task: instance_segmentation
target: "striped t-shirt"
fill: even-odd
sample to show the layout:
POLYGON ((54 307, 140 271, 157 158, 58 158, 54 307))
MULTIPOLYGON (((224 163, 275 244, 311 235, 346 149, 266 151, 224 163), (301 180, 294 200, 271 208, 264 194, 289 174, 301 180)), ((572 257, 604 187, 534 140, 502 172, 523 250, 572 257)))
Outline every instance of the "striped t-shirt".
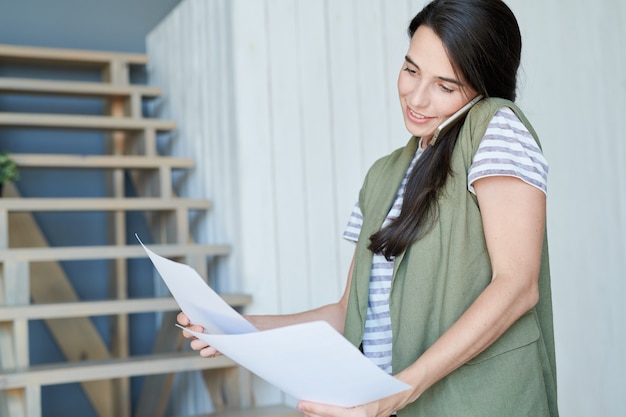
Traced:
MULTIPOLYGON (((510 108, 504 107, 498 111, 491 121, 475 155, 468 174, 468 190, 474 194, 473 183, 478 179, 491 176, 514 176, 547 193, 547 182, 548 164, 532 136, 510 108)), ((394 262, 388 261, 380 254, 374 254, 371 268, 368 305, 362 344, 364 355, 387 373, 392 373, 392 333, 389 300, 394 262)), ((402 206, 405 187, 410 173, 423 152, 420 143, 397 192, 394 203, 383 223, 383 227, 398 216, 402 206)), ((344 239, 356 242, 359 236, 363 220, 361 211, 357 202, 354 207, 348 224, 343 234, 344 239)))

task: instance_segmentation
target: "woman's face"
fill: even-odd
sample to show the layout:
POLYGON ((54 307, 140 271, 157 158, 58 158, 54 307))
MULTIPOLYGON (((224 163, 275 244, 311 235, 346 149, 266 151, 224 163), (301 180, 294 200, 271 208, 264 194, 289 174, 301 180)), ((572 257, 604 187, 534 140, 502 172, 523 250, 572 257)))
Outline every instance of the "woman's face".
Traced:
POLYGON ((423 138, 422 145, 427 145, 430 141, 437 126, 477 95, 477 92, 455 73, 441 40, 429 27, 422 25, 416 31, 412 37, 408 51, 398 79, 398 91, 406 127, 412 135, 423 138))

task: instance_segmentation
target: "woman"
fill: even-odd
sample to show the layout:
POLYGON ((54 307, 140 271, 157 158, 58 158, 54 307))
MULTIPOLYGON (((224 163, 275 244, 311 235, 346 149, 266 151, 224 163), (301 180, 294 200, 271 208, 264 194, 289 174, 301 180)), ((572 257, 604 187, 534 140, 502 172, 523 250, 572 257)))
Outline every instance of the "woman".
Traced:
MULTIPOLYGON (((248 316, 260 330, 324 318, 383 369, 411 386, 410 390, 351 409, 301 401, 297 408, 307 416, 461 416, 465 417, 558 416, 550 287, 545 226, 547 165, 531 125, 514 102, 522 42, 517 22, 509 8, 501 0, 434 0, 411 21, 408 31, 411 42, 398 78, 398 91, 406 127, 413 136, 407 145, 376 162, 369 171, 344 236, 357 243, 344 294, 339 302, 299 314, 278 316, 248 316), (481 100, 436 137, 436 128, 471 100, 481 100)), ((216 350, 195 339, 190 344, 204 356, 217 355, 216 350)), ((179 323, 189 325, 188 319, 181 313, 179 323)))

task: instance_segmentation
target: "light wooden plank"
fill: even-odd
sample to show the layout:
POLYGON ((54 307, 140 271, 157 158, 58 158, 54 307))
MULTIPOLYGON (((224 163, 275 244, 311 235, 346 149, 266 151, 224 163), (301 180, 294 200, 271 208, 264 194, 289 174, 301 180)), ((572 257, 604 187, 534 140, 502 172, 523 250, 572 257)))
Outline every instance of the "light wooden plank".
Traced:
POLYGON ((209 359, 202 357, 196 352, 181 353, 180 352, 157 355, 145 355, 119 359, 113 359, 97 361, 88 361, 36 366, 24 369, 0 371, 0 389, 19 388, 37 384, 42 386, 128 377, 142 375, 149 375, 207 369, 226 368, 237 366, 233 361, 224 356, 209 359))
MULTIPOLYGON (((0 352, 2 353, 0 356, 0 369, 6 368, 10 368, 16 366, 16 359, 14 350, 13 329, 13 324, 8 322, 0 322, 0 352)), ((4 310, 3 306, 0 310, 4 310)))
POLYGON ((19 60, 27 60, 39 63, 54 62, 59 62, 71 64, 97 64, 106 65, 112 60, 120 60, 132 64, 142 65, 148 63, 148 56, 144 54, 85 50, 75 49, 53 48, 48 48, 0 44, 0 56, 4 61, 8 61, 12 59, 19 60))
POLYGON ((8 210, 4 209, 5 208, 0 207, 0 249, 4 249, 8 248, 8 234, 9 228, 8 229, 9 222, 8 224, 9 219, 8 210))
POLYGON ((26 415, 30 417, 38 417, 42 415, 41 392, 41 387, 38 385, 30 385, 25 388, 25 395, 26 415))
POLYGON ((151 126, 150 127, 143 129, 143 154, 149 157, 153 157, 157 155, 157 126, 151 126))
MULTIPOLYGON (((360 52, 357 48, 357 39, 363 29, 359 29, 353 2, 337 1, 327 3, 328 11, 329 54, 330 82, 332 87, 330 107, 333 113, 332 133, 333 149, 333 166, 334 178, 332 182, 336 193, 336 229, 343 231, 347 223, 349 214, 358 197, 364 173, 362 169, 361 137, 364 127, 361 122, 359 104, 360 90, 369 87, 359 85, 359 78, 354 74, 360 71, 360 67, 357 63, 360 52), (353 71, 346 71, 346 68, 357 68, 353 71)), ((338 277, 343 283, 347 275, 350 261, 354 249, 352 244, 341 244, 338 246, 340 253, 340 272, 338 277)))
POLYGON ((0 77, 0 92, 9 93, 38 94, 61 96, 80 96, 105 98, 120 97, 129 98, 134 95, 146 97, 158 97, 161 93, 161 89, 155 86, 141 85, 117 85, 105 83, 70 81, 45 80, 25 78, 20 78, 0 77))
MULTIPOLYGON (((91 260, 123 258, 127 259, 148 257, 141 246, 135 245, 128 245, 124 247, 97 246, 56 247, 40 248, 17 248, 0 250, 0 261, 3 262, 7 260, 36 262, 47 261, 91 260)), ((150 245, 151 250, 165 257, 181 257, 190 254, 200 254, 208 256, 224 256, 230 254, 231 250, 229 245, 173 245, 150 245)))
POLYGON ((277 241, 276 224, 278 220, 275 214, 275 186, 272 176, 273 165, 271 111, 268 87, 270 80, 271 63, 268 54, 270 46, 267 37, 268 26, 267 15, 267 2, 251 2, 244 0, 232 0, 233 16, 244 21, 255 21, 256 25, 247 25, 244 30, 234 32, 232 53, 234 61, 233 70, 236 82, 234 86, 235 98, 234 103, 236 115, 245 115, 243 122, 237 124, 238 155, 239 159, 238 187, 240 191, 240 205, 242 214, 239 221, 243 232, 239 251, 242 261, 243 289, 261 297, 255 297, 255 303, 248 312, 267 314, 278 312, 280 305, 277 257, 277 241), (259 241, 263 241, 264 251, 257 250, 259 241))
MULTIPOLYGON (((29 275, 30 271, 29 264, 24 262, 9 261, 5 261, 3 265, 2 276, 2 281, 4 297, 4 306, 11 306, 28 303, 30 300, 30 282, 29 275)), ((14 366, 29 366, 29 344, 28 321, 21 317, 17 317, 12 322, 12 331, 11 337, 13 346, 15 362, 14 366)))
MULTIPOLYGON (((232 108, 236 127, 237 149, 237 172, 235 183, 231 188, 239 190, 239 205, 242 209, 237 220, 242 231, 238 247, 239 263, 242 279, 242 289, 254 295, 254 304, 246 309, 247 313, 271 314, 280 312, 282 301, 280 297, 278 275, 277 224, 280 220, 276 215, 276 207, 274 175, 273 126, 271 122, 272 107, 270 97, 272 63, 270 55, 269 29, 268 10, 272 2, 264 1, 232 0, 230 4, 232 17, 239 21, 253 21, 257 23, 232 32, 232 70, 234 94, 232 108), (258 251, 258 241, 264 241, 264 251, 258 251)), ((281 391, 267 384, 256 384, 254 392, 268 402, 280 402, 283 398, 281 391)))
POLYGON ((301 92, 300 83, 304 81, 299 74, 301 68, 292 56, 287 56, 283 51, 297 51, 300 47, 297 36, 297 13, 298 3, 290 0, 276 0, 268 10, 269 27, 268 37, 270 45, 268 60, 272 63, 270 77, 271 121, 272 125, 273 175, 276 205, 274 215, 279 220, 276 225, 277 239, 278 279, 280 283, 281 313, 292 313, 300 311, 310 306, 309 291, 302 291, 310 277, 309 265, 312 260, 308 258, 306 243, 294 245, 292 238, 295 231, 301 231, 304 236, 308 231, 302 229, 302 221, 307 218, 304 193, 305 185, 304 177, 303 120, 305 116, 300 102, 301 92))
MULTIPOLYGON (((333 118, 330 95, 332 90, 328 62, 329 58, 326 5, 324 2, 302 2, 298 4, 297 26, 300 47, 298 51, 299 74, 301 74, 300 99, 303 114, 301 135, 303 149, 304 197, 306 216, 302 221, 307 254, 309 260, 307 282, 309 307, 315 307, 337 301, 343 292, 343 284, 336 278, 340 275, 337 245, 345 224, 345 216, 338 221, 335 209, 337 196, 334 175, 334 144, 331 122, 333 118)), ((285 293, 300 293, 303 283, 297 283, 297 288, 286 286, 285 293)), ((290 312, 298 309, 297 305, 286 305, 290 312)))
POLYGON ((21 168, 87 168, 110 169, 122 168, 129 169, 159 169, 163 167, 168 167, 174 169, 185 169, 194 167, 194 161, 190 158, 179 158, 164 156, 115 156, 56 154, 11 154, 11 158, 15 160, 16 164, 21 168))
POLYGON ((105 116, 53 114, 40 114, 0 112, 0 126, 9 127, 27 127, 69 129, 104 130, 117 130, 140 131, 151 128, 161 131, 168 131, 176 128, 176 124, 170 121, 157 119, 120 118, 105 116))
MULTIPOLYGON (((129 331, 129 316, 121 312, 111 318, 109 325, 111 330, 110 351, 112 356, 118 358, 125 358, 130 356, 129 331)), ((114 267, 110 269, 109 284, 109 292, 115 299, 122 300, 128 298, 128 283, 127 260, 118 258, 113 261, 114 267)), ((130 387, 129 377, 112 380, 113 392, 113 404, 115 417, 130 417, 131 410, 130 387)), ((117 210, 112 213, 113 228, 109 228, 109 233, 113 234, 111 241, 117 246, 124 246, 126 242, 126 213, 121 210, 117 210)), ((103 78, 115 84, 126 85, 129 81, 129 74, 127 65, 115 59, 105 69, 103 78)), ((112 195, 118 199, 123 199, 125 195, 125 187, 124 170, 116 169, 108 174, 111 181, 112 195)), ((126 131, 114 131, 109 134, 111 139, 107 144, 113 148, 111 153, 115 155, 123 155, 128 135, 126 131)), ((108 114, 115 118, 122 118, 126 116, 139 117, 135 114, 126 113, 125 102, 121 97, 113 97, 108 103, 108 114)))
POLYGON ((108 65, 104 66, 103 73, 103 80, 115 85, 128 85, 130 82, 130 78, 129 69, 126 61, 114 57, 109 60, 108 65))
POLYGON ((172 177, 171 169, 165 166, 164 166, 159 169, 158 176, 159 195, 163 198, 169 199, 173 197, 172 177))
MULTIPOLYGON (((64 302, 45 304, 31 304, 4 306, 0 310, 0 321, 10 321, 18 319, 30 320, 41 319, 52 319, 76 317, 87 317, 103 315, 111 315, 119 313, 132 314, 159 311, 179 311, 180 307, 172 297, 159 297, 151 298, 96 301, 64 302)), ((249 305, 252 301, 252 296, 245 294, 219 294, 231 307, 238 308, 249 305)))
POLYGON ((11 212, 18 212, 22 211, 33 212, 76 211, 168 211, 191 210, 206 210, 210 209, 212 205, 210 201, 205 199, 165 198, 2 198, 0 201, 0 210, 7 210, 11 212))

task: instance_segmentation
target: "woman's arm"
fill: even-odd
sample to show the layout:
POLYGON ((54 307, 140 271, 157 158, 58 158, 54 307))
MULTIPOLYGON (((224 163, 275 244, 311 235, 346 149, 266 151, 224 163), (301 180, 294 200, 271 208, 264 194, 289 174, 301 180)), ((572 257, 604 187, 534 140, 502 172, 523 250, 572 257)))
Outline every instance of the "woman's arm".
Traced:
POLYGON ((406 375, 413 382, 415 399, 427 388, 484 350, 503 334, 509 327, 538 302, 538 282, 546 215, 546 196, 542 191, 516 178, 499 176, 480 179, 474 185, 481 212, 486 241, 493 272, 491 283, 452 327, 411 366, 406 371, 406 375))
POLYGON ((305 402, 299 403, 299 409, 309 416, 344 416, 348 415, 387 416, 414 401, 428 388, 484 350, 503 334, 510 326, 538 302, 538 280, 545 223, 546 198, 544 193, 516 178, 497 176, 477 180, 474 184, 480 207, 486 241, 493 272, 492 281, 460 318, 422 355, 410 366, 395 376, 412 386, 411 390, 350 410, 305 402))
MULTIPOLYGON (((326 321, 339 332, 343 333, 348 301, 354 263, 354 255, 350 266, 345 290, 341 298, 338 302, 330 304, 311 310, 295 314, 281 315, 249 315, 245 316, 255 327, 261 330, 265 330, 295 324, 320 320, 326 321)), ((206 357, 213 357, 220 353, 217 350, 198 339, 189 333, 182 331, 185 337, 195 339, 190 342, 192 349, 200 351, 200 355, 206 357)), ((177 318, 179 324, 195 331, 202 332, 203 330, 200 326, 192 325, 186 315, 181 312, 177 318)))

